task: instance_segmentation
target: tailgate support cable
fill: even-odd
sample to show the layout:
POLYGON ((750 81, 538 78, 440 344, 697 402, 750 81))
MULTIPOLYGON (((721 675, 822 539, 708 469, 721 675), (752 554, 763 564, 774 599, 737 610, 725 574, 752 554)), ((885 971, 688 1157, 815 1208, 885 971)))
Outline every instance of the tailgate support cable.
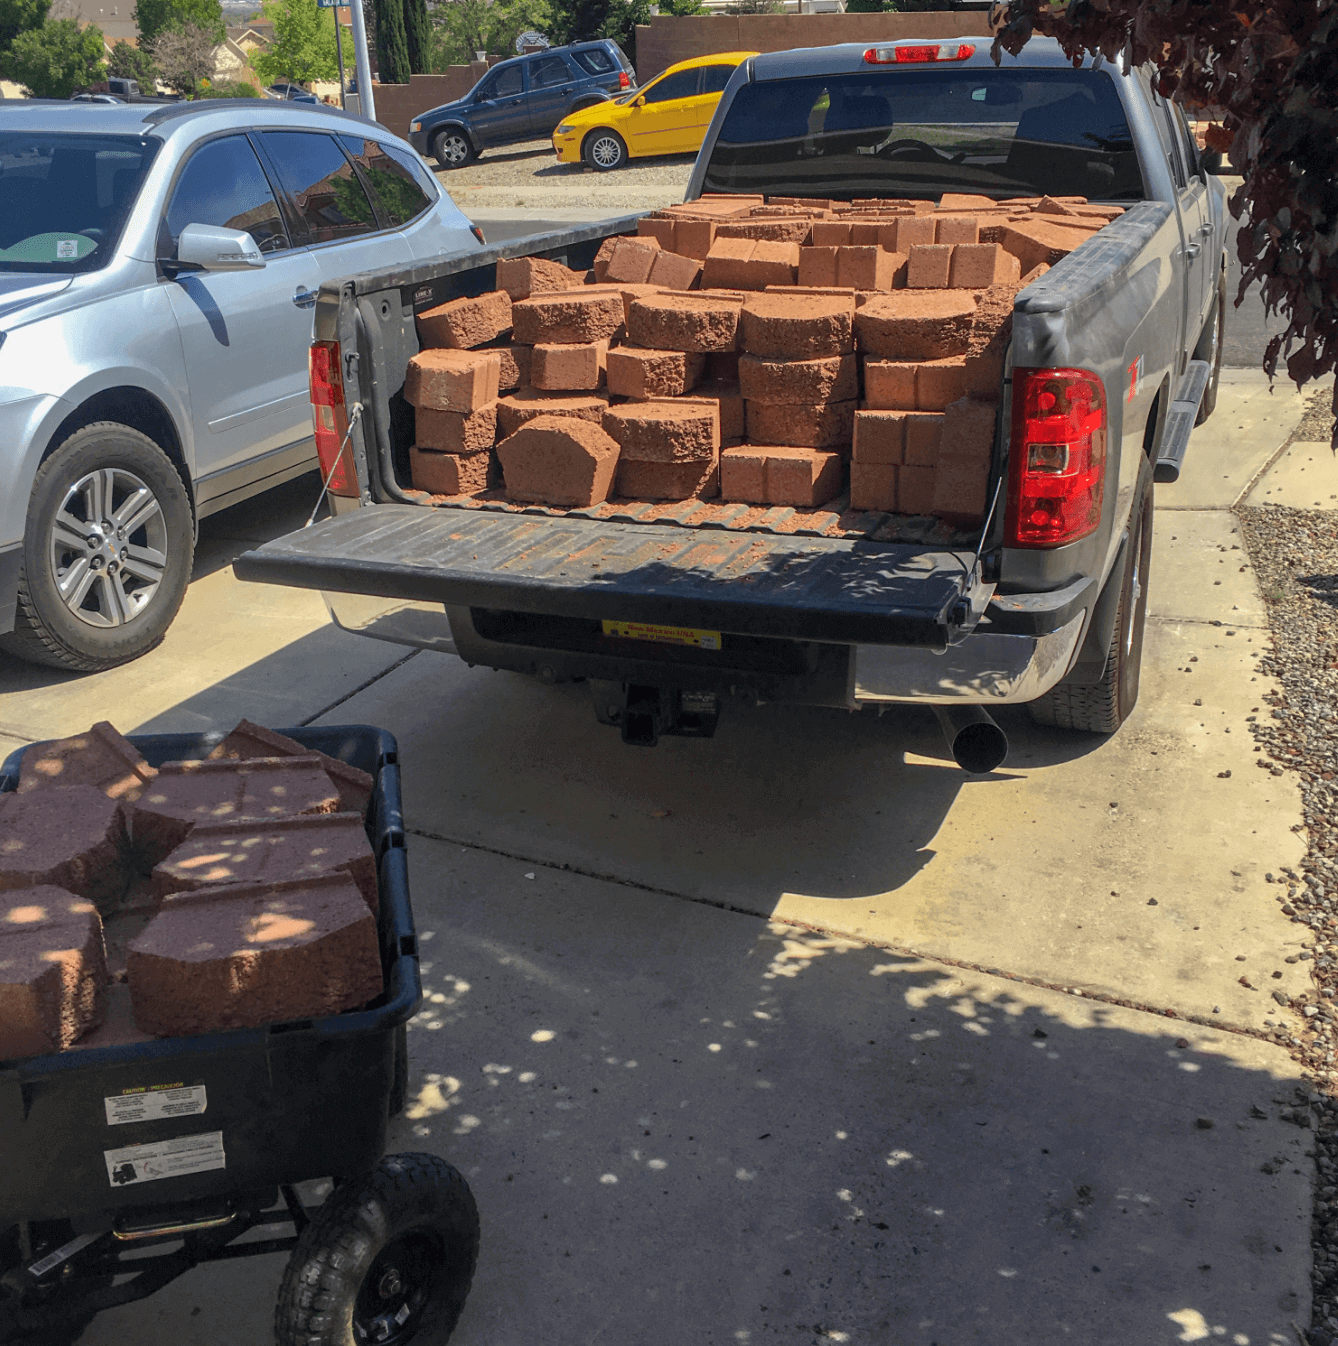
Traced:
POLYGON ((321 491, 304 528, 312 527, 321 506, 328 492, 328 487, 349 443, 352 432, 360 417, 363 409, 361 402, 355 402, 349 410, 349 421, 347 429, 334 460, 323 482, 321 491))

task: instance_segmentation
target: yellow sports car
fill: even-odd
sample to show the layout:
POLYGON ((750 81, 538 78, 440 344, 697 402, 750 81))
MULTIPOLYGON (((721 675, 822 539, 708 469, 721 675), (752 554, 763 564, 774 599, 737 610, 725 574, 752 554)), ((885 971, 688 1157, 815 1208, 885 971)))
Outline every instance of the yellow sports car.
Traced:
POLYGON ((728 52, 695 58, 672 65, 643 88, 613 100, 601 102, 572 113, 556 127, 552 139, 559 163, 585 163, 599 172, 623 167, 629 158, 698 152, 723 90, 737 66, 756 52, 728 52))

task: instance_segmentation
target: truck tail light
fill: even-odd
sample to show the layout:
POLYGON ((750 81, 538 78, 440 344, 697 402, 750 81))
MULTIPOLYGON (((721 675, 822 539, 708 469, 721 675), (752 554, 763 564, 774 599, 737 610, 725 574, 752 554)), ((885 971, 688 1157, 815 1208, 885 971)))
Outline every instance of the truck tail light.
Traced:
POLYGON ((619 72, 619 89, 626 89, 630 88, 630 81, 628 73, 624 70, 619 72))
POLYGON ((880 64, 889 63, 926 63, 930 62, 964 60, 974 56, 976 47, 974 43, 891 45, 871 47, 866 50, 863 58, 866 63, 880 64))
POLYGON ((1106 459, 1107 413, 1101 378, 1086 370, 1066 368, 1023 368, 1014 370, 1007 509, 1005 519, 1005 546, 1021 548, 1052 548, 1084 538, 1096 530, 1101 516, 1106 459))
POLYGON ((353 459, 346 443, 348 423, 340 369, 340 343, 327 341, 312 342, 309 353, 309 383, 315 441, 322 474, 327 490, 336 495, 356 497, 359 491, 353 459))

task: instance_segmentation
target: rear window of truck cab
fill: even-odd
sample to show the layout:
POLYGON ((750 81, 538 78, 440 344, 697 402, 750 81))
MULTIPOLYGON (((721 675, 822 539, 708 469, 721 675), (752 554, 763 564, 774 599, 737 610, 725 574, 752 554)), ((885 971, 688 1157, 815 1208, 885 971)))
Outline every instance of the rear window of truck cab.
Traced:
POLYGON ((706 171, 703 191, 806 195, 837 199, 874 196, 920 198, 951 191, 1005 198, 1022 195, 1083 194, 1094 200, 1137 201, 1146 195, 1130 130, 1110 71, 970 68, 884 69, 750 83, 739 88, 730 104, 706 171))

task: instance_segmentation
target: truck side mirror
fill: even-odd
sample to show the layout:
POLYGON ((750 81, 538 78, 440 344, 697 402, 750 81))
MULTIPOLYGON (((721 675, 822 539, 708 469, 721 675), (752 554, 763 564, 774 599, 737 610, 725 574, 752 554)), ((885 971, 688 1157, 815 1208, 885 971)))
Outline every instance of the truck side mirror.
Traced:
POLYGON ((1199 157, 1199 165, 1202 171, 1207 174, 1218 175, 1223 172, 1223 154, 1221 150, 1213 149, 1203 150, 1199 157))

